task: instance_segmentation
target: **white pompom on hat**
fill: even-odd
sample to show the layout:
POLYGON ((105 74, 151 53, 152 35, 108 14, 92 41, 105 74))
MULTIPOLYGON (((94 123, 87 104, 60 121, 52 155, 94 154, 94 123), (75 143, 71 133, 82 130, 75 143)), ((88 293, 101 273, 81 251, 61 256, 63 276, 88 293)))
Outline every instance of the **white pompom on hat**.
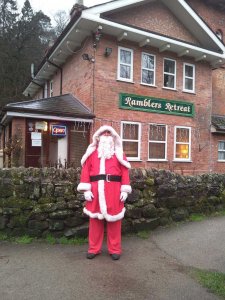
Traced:
POLYGON ((83 165, 87 159, 96 149, 97 148, 100 135, 106 131, 112 132, 111 133, 114 140, 115 148, 115 154, 120 163, 129 169, 131 168, 131 166, 129 162, 125 160, 124 159, 123 154, 123 150, 122 141, 120 137, 116 131, 110 126, 106 125, 103 125, 105 126, 101 126, 94 134, 93 137, 93 141, 88 147, 85 154, 83 156, 81 160, 81 164, 83 167, 83 165))

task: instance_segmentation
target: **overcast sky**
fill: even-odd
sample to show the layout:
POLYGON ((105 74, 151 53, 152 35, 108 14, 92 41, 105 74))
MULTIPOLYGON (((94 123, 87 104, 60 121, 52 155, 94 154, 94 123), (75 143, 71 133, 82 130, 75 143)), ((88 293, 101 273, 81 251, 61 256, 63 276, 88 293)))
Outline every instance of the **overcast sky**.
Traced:
MULTIPOLYGON (((72 7, 75 3, 75 0, 63 0, 65 1, 59 0, 29 0, 34 11, 38 11, 41 10, 47 15, 52 18, 52 17, 56 12, 60 10, 64 10, 68 13, 72 7)), ((111 1, 109 0, 84 0, 84 5, 88 7, 98 4, 99 4, 111 1)), ((17 0, 18 7, 20 10, 26 0, 17 0)))

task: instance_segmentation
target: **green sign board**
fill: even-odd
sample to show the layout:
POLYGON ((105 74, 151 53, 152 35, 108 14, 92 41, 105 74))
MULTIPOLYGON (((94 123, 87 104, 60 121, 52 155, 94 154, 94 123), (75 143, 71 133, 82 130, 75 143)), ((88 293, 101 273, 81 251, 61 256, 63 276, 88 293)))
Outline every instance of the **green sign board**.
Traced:
POLYGON ((151 97, 147 96, 142 96, 138 95, 121 93, 119 96, 120 96, 120 109, 138 110, 153 113, 169 114, 176 115, 191 117, 195 116, 194 115, 194 107, 193 103, 185 102, 181 101, 164 99, 151 97))

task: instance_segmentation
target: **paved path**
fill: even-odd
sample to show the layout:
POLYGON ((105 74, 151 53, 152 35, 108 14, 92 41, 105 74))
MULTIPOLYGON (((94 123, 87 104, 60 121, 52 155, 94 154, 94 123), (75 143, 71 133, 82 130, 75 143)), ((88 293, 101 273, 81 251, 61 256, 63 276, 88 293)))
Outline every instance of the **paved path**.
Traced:
POLYGON ((0 300, 85 300, 89 299, 96 300, 123 300, 127 299, 136 300, 198 300, 202 299, 207 300, 219 299, 203 288, 187 275, 185 266, 197 266, 203 268, 211 268, 221 270, 220 265, 224 263, 224 239, 225 217, 201 222, 191 223, 180 225, 179 228, 161 229, 153 232, 149 239, 145 240, 135 237, 123 237, 123 244, 124 253, 119 261, 112 261, 104 247, 103 253, 93 260, 87 260, 85 257, 87 245, 78 246, 51 245, 36 243, 29 245, 18 245, 4 242, 0 242, 0 300), (197 259, 209 255, 211 258, 197 259), (211 264, 204 264, 210 260, 211 264))

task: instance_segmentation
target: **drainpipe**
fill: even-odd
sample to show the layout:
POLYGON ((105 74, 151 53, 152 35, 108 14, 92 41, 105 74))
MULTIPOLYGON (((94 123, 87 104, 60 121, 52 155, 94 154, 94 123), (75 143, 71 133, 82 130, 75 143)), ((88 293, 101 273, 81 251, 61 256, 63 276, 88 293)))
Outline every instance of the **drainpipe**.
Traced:
POLYGON ((63 69, 59 66, 52 62, 48 59, 46 59, 47 62, 60 70, 60 95, 62 95, 62 89, 63 75, 63 69))

